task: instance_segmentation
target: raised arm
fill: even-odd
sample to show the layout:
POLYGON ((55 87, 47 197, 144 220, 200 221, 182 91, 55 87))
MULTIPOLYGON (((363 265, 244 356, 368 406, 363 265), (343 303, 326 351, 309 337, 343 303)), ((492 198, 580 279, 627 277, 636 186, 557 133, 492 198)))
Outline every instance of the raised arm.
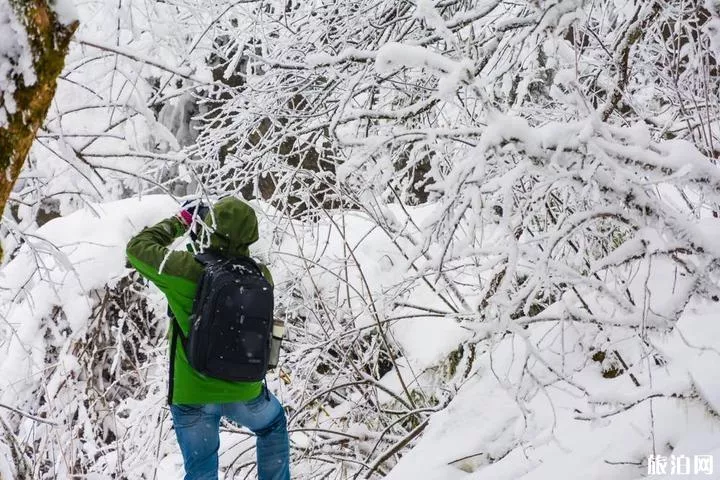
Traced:
POLYGON ((195 285, 202 273, 202 267, 189 252, 171 251, 168 247, 175 239, 184 233, 187 226, 176 217, 171 217, 143 230, 130 240, 126 248, 126 255, 131 265, 142 275, 151 281, 164 293, 179 289, 184 290, 195 285), (190 282, 191 286, 185 283, 190 282))

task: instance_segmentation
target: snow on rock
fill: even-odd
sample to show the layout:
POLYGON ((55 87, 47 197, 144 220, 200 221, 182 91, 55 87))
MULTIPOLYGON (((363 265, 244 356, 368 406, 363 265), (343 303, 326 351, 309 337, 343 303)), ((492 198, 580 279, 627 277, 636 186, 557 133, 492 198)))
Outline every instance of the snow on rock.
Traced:
POLYGON ((28 41, 27 35, 24 28, 18 19, 10 4, 9 0, 0 0, 0 129, 7 124, 9 114, 14 114, 17 109, 14 96, 19 78, 25 86, 35 84, 36 76, 33 65, 32 53, 28 41))
POLYGON ((429 317, 424 317, 403 319, 392 329, 394 337, 402 347, 403 351, 415 368, 423 369, 428 368, 441 362, 455 349, 471 336, 472 332, 464 329, 453 319, 448 317, 429 317))

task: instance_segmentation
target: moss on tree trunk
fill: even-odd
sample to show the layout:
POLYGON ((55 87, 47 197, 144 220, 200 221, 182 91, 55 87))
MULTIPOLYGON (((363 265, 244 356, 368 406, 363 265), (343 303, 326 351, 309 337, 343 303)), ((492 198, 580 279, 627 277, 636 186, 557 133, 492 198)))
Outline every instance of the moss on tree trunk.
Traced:
MULTIPOLYGON (((39 128, 44 120, 55 93, 57 80, 63 68, 71 38, 79 23, 74 21, 67 26, 61 23, 47 0, 10 0, 10 4, 19 20, 24 25, 32 52, 34 69, 37 79, 33 85, 24 85, 19 75, 15 80, 17 88, 14 95, 17 106, 16 112, 8 116, 8 123, 4 128, 0 128, 0 204, 0 212, 3 211, 39 128)), ((0 246, 0 258, 2 258, 2 246, 0 246)))

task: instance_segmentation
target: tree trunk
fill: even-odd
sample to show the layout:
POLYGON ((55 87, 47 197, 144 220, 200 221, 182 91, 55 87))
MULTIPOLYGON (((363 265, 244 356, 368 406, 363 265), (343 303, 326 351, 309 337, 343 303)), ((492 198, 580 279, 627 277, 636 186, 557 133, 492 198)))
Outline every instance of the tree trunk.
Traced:
MULTIPOLYGON (((9 0, 16 17, 25 28, 32 55, 36 81, 31 85, 25 85, 20 75, 14 75, 16 89, 14 95, 16 106, 15 113, 7 115, 7 123, 0 128, 0 187, 0 212, 4 211, 5 206, 39 128, 44 120, 55 93, 57 78, 62 71, 71 38, 78 25, 76 20, 66 25, 61 22, 47 0, 9 0)), ((3 92, 0 92, 0 108, 1 102, 3 92)), ((0 245, 0 260, 2 257, 2 249, 0 245)))

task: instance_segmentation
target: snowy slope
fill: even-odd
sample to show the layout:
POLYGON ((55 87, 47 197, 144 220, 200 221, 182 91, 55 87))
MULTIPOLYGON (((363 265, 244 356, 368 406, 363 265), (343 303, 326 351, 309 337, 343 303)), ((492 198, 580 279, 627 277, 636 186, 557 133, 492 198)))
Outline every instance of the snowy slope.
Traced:
MULTIPOLYGON (((717 303, 703 303, 682 317, 672 334, 665 337, 652 339, 666 355, 666 364, 652 368, 636 388, 626 374, 614 379, 603 379, 594 361, 572 375, 585 392, 557 382, 544 388, 526 405, 518 403, 518 375, 495 377, 492 371, 503 372, 523 358, 522 347, 510 351, 510 340, 500 344, 493 355, 492 368, 489 353, 480 358, 472 376, 445 410, 434 415, 421 441, 398 465, 387 478, 394 480, 433 479, 511 480, 606 479, 631 480, 645 478, 649 455, 685 455, 692 458, 697 455, 720 453, 720 419, 716 413, 720 370, 720 337, 717 326, 717 303), (688 342, 681 340, 680 329, 688 342)), ((686 478, 716 478, 699 475, 686 478)))

